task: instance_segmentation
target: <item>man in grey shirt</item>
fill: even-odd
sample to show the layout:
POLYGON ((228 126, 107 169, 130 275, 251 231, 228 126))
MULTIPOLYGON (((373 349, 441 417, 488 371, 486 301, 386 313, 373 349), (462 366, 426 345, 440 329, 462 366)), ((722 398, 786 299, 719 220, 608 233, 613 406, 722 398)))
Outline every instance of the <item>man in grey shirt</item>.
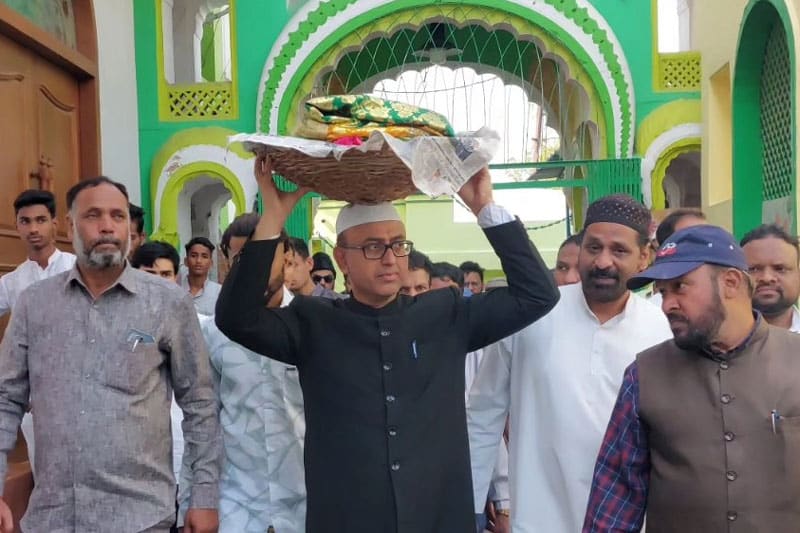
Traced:
MULTIPOLYGON (((35 284, 21 294, 0 351, 0 484, 6 472, 6 454, 13 448, 22 415, 30 399, 36 435, 36 484, 21 526, 25 532, 166 532, 174 521, 175 482, 171 460, 170 403, 173 393, 184 414, 185 461, 191 468, 191 499, 184 532, 215 532, 217 524, 220 431, 208 355, 190 297, 173 284, 132 268, 125 260, 130 238, 127 192, 123 186, 103 177, 77 183, 67 194, 71 233, 77 257, 75 268, 35 284)), ((0 531, 11 531, 11 516, 6 503, 0 500, 0 531)))

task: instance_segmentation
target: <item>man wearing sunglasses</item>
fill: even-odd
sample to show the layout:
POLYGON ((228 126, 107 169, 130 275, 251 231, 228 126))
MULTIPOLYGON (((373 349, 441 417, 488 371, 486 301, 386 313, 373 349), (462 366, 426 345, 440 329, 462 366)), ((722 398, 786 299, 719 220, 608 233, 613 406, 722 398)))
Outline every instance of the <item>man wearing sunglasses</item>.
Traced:
POLYGON ((295 295, 314 296, 332 299, 338 299, 346 297, 319 283, 312 274, 314 262, 310 256, 307 243, 302 239, 291 237, 286 243, 287 260, 284 269, 284 281, 287 288, 295 295))
POLYGON ((506 272, 509 287, 467 299, 454 289, 431 291, 415 298, 398 294, 413 245, 395 208, 387 203, 374 206, 346 206, 338 216, 335 259, 353 287, 351 299, 335 300, 297 296, 287 308, 265 309, 261 297, 267 284, 264 274, 283 254, 279 234, 291 210, 307 190, 278 192, 266 157, 256 159, 256 173, 265 213, 227 278, 217 305, 216 323, 228 337, 254 351, 298 367, 306 414, 305 467, 307 494, 306 531, 312 533, 333 531, 399 533, 464 532, 474 530, 471 477, 464 394, 465 354, 496 341, 528 325, 550 311, 560 296, 545 265, 519 221, 492 201, 491 176, 486 168, 474 175, 458 194, 477 217, 506 272))
POLYGON ((329 255, 323 252, 318 252, 312 255, 313 266, 311 272, 311 277, 314 284, 318 285, 330 290, 334 290, 336 278, 336 271, 332 261, 329 255))

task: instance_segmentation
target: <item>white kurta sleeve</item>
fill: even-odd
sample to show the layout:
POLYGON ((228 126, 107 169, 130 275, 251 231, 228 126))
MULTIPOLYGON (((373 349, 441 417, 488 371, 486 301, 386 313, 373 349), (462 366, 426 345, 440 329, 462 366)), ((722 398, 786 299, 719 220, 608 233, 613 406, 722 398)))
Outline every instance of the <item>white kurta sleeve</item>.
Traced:
POLYGON ((504 439, 501 436, 501 439, 492 476, 489 498, 502 509, 510 509, 510 490, 508 478, 509 463, 508 450, 504 439))
POLYGON ((11 304, 7 278, 4 276, 0 278, 0 317, 1 317, 11 311, 11 304))
POLYGON ((469 394, 467 413, 475 504, 476 514, 483 511, 498 456, 498 452, 509 408, 510 388, 512 336, 485 348, 482 362, 469 394))

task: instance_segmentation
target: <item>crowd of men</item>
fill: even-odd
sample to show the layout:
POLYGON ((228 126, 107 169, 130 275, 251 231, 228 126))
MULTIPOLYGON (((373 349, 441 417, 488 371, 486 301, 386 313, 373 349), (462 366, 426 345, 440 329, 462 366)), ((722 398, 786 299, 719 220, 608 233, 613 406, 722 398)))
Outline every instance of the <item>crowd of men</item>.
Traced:
MULTIPOLYGON (((217 247, 203 236, 184 244, 184 261, 170 243, 146 240, 143 210, 129 203, 125 187, 105 177, 82 181, 67 192, 68 230, 75 255, 56 248, 56 199, 48 191, 26 190, 13 203, 19 233, 29 258, 0 280, 0 313, 12 313, 0 350, 0 480, 22 423, 36 482, 21 526, 23 531, 214 532, 316 532, 457 533, 488 530, 500 533, 634 532, 645 527, 652 532, 795 531, 800 518, 800 331, 800 248, 797 238, 776 225, 757 226, 738 242, 696 210, 674 210, 656 228, 649 209, 629 196, 611 195, 588 205, 582 231, 561 243, 553 270, 548 269, 520 222, 493 201, 489 171, 480 171, 459 192, 500 260, 505 277, 489 280, 480 264, 433 262, 408 239, 401 218, 391 204, 346 206, 338 217, 333 258, 284 233, 285 220, 305 191, 283 192, 276 189, 268 160, 258 157, 255 170, 265 213, 240 215, 224 231, 218 249, 229 271, 222 286, 209 279, 217 247), (348 282, 344 294, 334 291, 339 271, 348 282)), ((0 498, 0 533, 15 530, 10 508, 0 498)))

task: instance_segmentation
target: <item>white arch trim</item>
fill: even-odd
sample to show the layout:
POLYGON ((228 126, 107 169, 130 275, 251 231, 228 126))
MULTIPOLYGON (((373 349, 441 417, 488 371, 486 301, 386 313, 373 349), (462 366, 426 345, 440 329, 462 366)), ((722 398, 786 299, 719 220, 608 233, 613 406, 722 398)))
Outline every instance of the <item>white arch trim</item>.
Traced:
POLYGON ((257 184, 253 176, 253 159, 244 159, 234 152, 216 145, 192 145, 176 151, 166 162, 159 175, 154 207, 153 220, 153 229, 159 229, 161 220, 161 204, 166 186, 177 170, 186 165, 194 163, 216 163, 229 169, 238 179, 245 194, 246 208, 252 205, 257 193, 257 184))
POLYGON ((653 196, 652 185, 652 174, 662 154, 672 145, 681 140, 689 138, 702 137, 702 125, 699 123, 685 123, 674 127, 659 135, 648 147, 641 164, 642 180, 642 191, 645 203, 648 208, 652 208, 652 200, 653 196))
MULTIPOLYGON (((540 14, 572 35, 598 68, 608 92, 612 96, 613 116, 613 133, 616 150, 620 157, 630 157, 633 149, 633 128, 636 123, 634 89, 631 71, 622 47, 610 25, 588 0, 576 0, 579 7, 587 10, 590 16, 606 34, 614 49, 621 66, 626 83, 631 116, 631 127, 628 151, 622 155, 622 108, 609 66, 604 59, 601 50, 592 40, 592 36, 585 33, 580 27, 551 5, 544 2, 532 2, 528 0, 508 0, 508 1, 540 14)), ((278 112, 280 104, 284 99, 290 82, 296 74, 302 61, 328 37, 347 22, 376 8, 385 5, 386 0, 360 0, 330 19, 306 40, 287 68, 280 80, 270 119, 270 133, 276 133, 278 129, 278 112)), ((290 20, 276 41, 265 63, 260 82, 257 101, 256 120, 257 128, 261 124, 263 99, 267 79, 282 48, 289 39, 289 34, 297 30, 299 26, 324 0, 309 0, 290 20)))

